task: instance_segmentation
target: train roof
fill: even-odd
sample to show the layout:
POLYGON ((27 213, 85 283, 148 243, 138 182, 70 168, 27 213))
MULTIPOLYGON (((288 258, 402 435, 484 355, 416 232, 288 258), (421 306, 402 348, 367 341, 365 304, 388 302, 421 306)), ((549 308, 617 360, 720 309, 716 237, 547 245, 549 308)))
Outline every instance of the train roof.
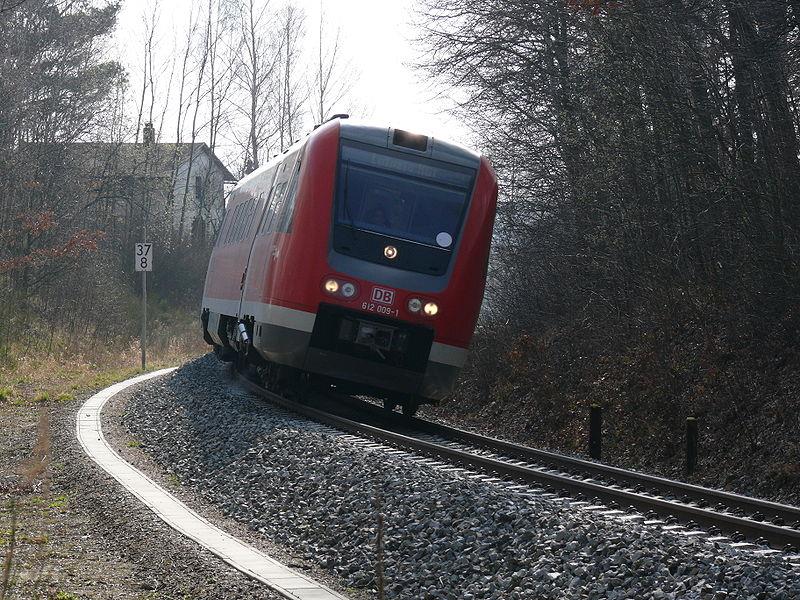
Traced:
POLYGON ((417 155, 427 156, 434 159, 470 167, 477 168, 480 161, 480 154, 458 144, 422 134, 417 134, 390 127, 365 124, 342 120, 341 125, 341 137, 352 140, 401 151, 417 155), (425 150, 417 149, 398 143, 398 137, 408 139, 425 141, 425 150))
MULTIPOLYGON (((461 145, 422 134, 416 134, 388 126, 375 125, 342 119, 337 119, 340 125, 340 134, 342 138, 400 151, 419 156, 426 156, 433 159, 478 169, 481 155, 461 145), (425 138, 426 142, 424 151, 395 143, 398 132, 413 139, 425 138)), ((266 163, 237 182, 236 188, 240 187, 283 160, 285 156, 292 153, 304 145, 309 137, 314 135, 319 130, 315 130, 293 144, 281 153, 273 157, 266 163)))
POLYGON ((237 182, 235 188, 237 189, 254 179, 277 164, 283 161, 286 156, 292 153, 296 150, 300 148, 306 143, 308 136, 307 136, 295 142, 285 150, 279 154, 275 155, 269 160, 250 173, 246 175, 237 182))

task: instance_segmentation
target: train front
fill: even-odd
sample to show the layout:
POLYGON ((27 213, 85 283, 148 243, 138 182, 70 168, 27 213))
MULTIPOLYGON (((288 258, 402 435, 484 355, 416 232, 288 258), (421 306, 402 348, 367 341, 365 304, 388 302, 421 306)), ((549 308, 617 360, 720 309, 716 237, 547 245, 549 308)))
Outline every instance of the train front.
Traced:
POLYGON ((341 122, 326 275, 319 282, 322 300, 318 309, 304 365, 306 371, 328 375, 409 406, 440 400, 450 391, 465 360, 482 301, 497 195, 497 177, 486 159, 460 146, 405 131, 341 122))

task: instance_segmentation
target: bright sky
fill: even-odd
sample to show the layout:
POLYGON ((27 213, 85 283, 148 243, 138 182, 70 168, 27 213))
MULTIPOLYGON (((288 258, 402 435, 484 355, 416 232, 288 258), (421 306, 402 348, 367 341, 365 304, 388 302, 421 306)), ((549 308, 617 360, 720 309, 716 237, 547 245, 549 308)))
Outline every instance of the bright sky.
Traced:
MULTIPOLYGON (((341 26, 343 54, 359 72, 360 76, 351 93, 357 103, 366 106, 370 122, 389 125, 462 143, 468 143, 468 130, 461 122, 447 114, 448 101, 435 98, 437 92, 425 84, 425 73, 416 73, 410 65, 420 56, 413 42, 416 32, 412 25, 416 0, 323 0, 327 19, 325 29, 330 32, 341 26)), ((122 49, 121 59, 127 66, 131 75, 132 93, 141 88, 141 54, 144 42, 143 15, 149 11, 154 0, 125 0, 117 33, 118 47, 122 49)), ((191 0, 162 0, 158 44, 160 53, 174 52, 175 39, 180 45, 191 0)), ((309 44, 314 45, 319 20, 320 0, 293 0, 306 14, 305 25, 309 44)), ((169 133, 164 131, 161 140, 170 140, 169 133)), ((282 0, 271 0, 276 7, 282 0)))

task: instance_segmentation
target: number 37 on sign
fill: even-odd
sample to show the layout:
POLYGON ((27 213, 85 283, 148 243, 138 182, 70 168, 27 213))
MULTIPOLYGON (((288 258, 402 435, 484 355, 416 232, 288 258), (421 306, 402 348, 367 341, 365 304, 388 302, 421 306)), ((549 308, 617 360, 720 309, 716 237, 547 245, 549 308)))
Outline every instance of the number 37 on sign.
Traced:
POLYGON ((135 243, 135 271, 139 272, 144 271, 149 272, 153 270, 153 244, 149 243, 135 243))

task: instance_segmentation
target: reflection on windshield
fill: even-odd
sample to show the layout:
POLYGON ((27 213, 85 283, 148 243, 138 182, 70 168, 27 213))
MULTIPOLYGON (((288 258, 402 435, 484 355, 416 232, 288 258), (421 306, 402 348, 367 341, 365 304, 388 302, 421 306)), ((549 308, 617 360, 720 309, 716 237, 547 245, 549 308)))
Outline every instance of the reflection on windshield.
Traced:
POLYGON ((339 180, 337 222, 359 229, 442 248, 449 248, 457 236, 473 174, 472 170, 428 160, 392 156, 387 152, 344 146, 342 154, 342 171, 339 180))

